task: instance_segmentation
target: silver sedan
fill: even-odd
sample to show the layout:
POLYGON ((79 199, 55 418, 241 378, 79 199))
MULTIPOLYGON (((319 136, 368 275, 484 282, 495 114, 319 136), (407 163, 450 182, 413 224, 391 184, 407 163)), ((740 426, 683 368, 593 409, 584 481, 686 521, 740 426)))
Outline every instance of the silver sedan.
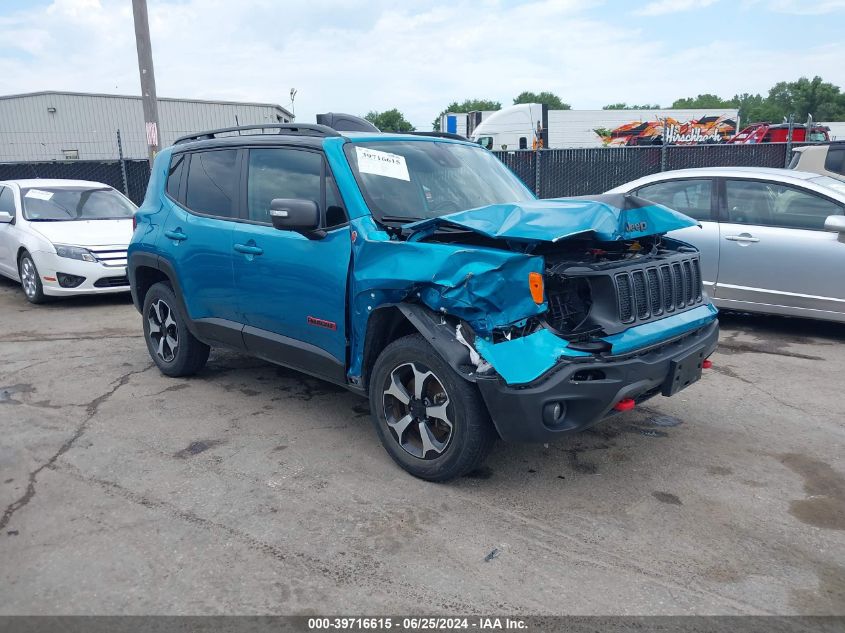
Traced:
POLYGON ((785 169, 723 167, 679 170, 650 175, 612 189, 609 193, 630 193, 677 210, 699 220, 700 226, 672 232, 670 236, 691 243, 701 251, 702 274, 707 291, 718 308, 805 317, 845 322, 845 183, 826 176, 785 169))

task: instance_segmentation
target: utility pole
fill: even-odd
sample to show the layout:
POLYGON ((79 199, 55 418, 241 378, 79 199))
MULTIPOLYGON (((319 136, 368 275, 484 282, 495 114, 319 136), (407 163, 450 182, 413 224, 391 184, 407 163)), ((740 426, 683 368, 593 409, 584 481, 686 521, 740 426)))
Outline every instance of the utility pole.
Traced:
POLYGON ((146 0, 132 0, 136 42, 145 125, 145 132, 149 153, 150 168, 159 149, 159 127, 156 90, 146 0))

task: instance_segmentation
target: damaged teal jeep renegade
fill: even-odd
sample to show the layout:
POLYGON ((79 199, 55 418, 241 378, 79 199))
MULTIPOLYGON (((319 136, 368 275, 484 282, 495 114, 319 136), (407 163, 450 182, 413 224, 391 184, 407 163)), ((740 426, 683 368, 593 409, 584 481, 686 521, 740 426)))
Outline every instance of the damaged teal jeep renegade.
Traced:
POLYGON ((699 379, 718 338, 717 312, 703 291, 697 250, 664 234, 696 222, 668 208, 629 196, 539 200, 487 150, 457 138, 339 131, 324 125, 286 125, 213 131, 181 139, 157 156, 129 250, 128 275, 149 353, 164 375, 185 377, 202 369, 212 346, 228 347, 330 381, 367 396, 379 439, 396 463, 417 477, 438 482, 477 469, 496 440, 546 442, 585 428, 656 395, 670 396, 699 379))

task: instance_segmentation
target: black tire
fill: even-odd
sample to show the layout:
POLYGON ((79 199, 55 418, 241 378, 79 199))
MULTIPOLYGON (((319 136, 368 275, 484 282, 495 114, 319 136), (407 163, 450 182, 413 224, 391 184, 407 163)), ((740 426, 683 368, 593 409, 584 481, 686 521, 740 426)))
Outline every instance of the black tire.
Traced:
POLYGON ((427 342, 422 335, 414 334, 398 339, 387 346, 376 360, 369 382, 369 396, 373 422, 383 446, 397 464, 416 477, 430 481, 444 481, 459 477, 479 467, 490 451, 497 437, 486 408, 475 385, 458 375, 427 342), (404 383, 403 375, 408 377, 410 389, 403 384, 400 399, 392 395, 393 378, 398 383, 404 383), (421 381, 424 398, 416 399, 416 378, 419 374, 425 376, 421 381), (430 430, 428 447, 422 439, 423 423, 430 430), (444 422, 438 414, 429 418, 429 412, 437 411, 451 419, 444 422), (413 418, 412 409, 422 414, 413 418), (396 433, 395 428, 405 428, 404 432, 396 433), (433 447, 432 440, 436 442, 440 452, 433 447), (410 398, 410 404, 404 404, 405 397, 410 398), (401 424, 410 415, 412 421, 401 424), (432 406, 421 406, 428 402, 432 406))
POLYGON ((25 250, 21 255, 18 262, 19 275, 25 296, 30 303, 37 304, 44 304, 48 299, 43 290, 43 286, 36 266, 30 254, 25 250))
POLYGON ((144 337, 151 357, 163 374, 174 377, 192 376, 206 364, 211 348, 194 337, 188 329, 186 317, 183 313, 170 285, 164 282, 159 282, 150 287, 145 296, 142 316, 144 337))

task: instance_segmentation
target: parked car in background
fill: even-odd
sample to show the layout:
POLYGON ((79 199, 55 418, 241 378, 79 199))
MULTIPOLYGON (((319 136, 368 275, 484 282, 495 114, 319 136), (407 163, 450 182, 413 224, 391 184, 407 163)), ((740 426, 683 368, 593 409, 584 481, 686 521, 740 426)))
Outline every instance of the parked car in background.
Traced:
POLYGON ((21 283, 26 297, 31 303, 40 303, 50 296, 111 293, 129 291, 126 269, 126 251, 132 235, 135 205, 119 192, 102 183, 72 180, 33 179, 29 180, 0 181, 0 274, 21 283))
POLYGON ((795 124, 791 126, 786 123, 774 124, 766 122, 757 122, 747 126, 726 142, 730 144, 748 144, 786 142, 790 141, 795 142, 826 142, 831 140, 829 127, 820 124, 810 125, 795 124))
POLYGON ((369 397, 374 426, 387 452, 403 468, 418 477, 442 482, 478 467, 496 440, 546 442, 580 430, 657 395, 670 396, 699 379, 718 340, 717 312, 702 289, 698 253, 690 245, 663 236, 669 230, 694 225, 694 220, 669 209, 627 196, 597 196, 591 199, 539 200, 488 151, 453 136, 441 137, 337 131, 326 126, 295 123, 219 130, 184 138, 158 153, 129 252, 129 278, 150 356, 165 375, 186 376, 204 367, 211 345, 232 348, 327 380, 369 397))
POLYGON ((845 322, 845 283, 842 272, 845 267, 845 183, 823 175, 786 169, 724 167, 679 170, 650 175, 612 189, 610 193, 629 193, 672 208, 698 220, 701 226, 674 231, 670 235, 695 245, 700 251, 704 285, 717 307, 845 322))
POLYGON ((811 145, 794 148, 792 157, 789 167, 791 169, 819 174, 845 181, 845 142, 818 145, 811 145))

